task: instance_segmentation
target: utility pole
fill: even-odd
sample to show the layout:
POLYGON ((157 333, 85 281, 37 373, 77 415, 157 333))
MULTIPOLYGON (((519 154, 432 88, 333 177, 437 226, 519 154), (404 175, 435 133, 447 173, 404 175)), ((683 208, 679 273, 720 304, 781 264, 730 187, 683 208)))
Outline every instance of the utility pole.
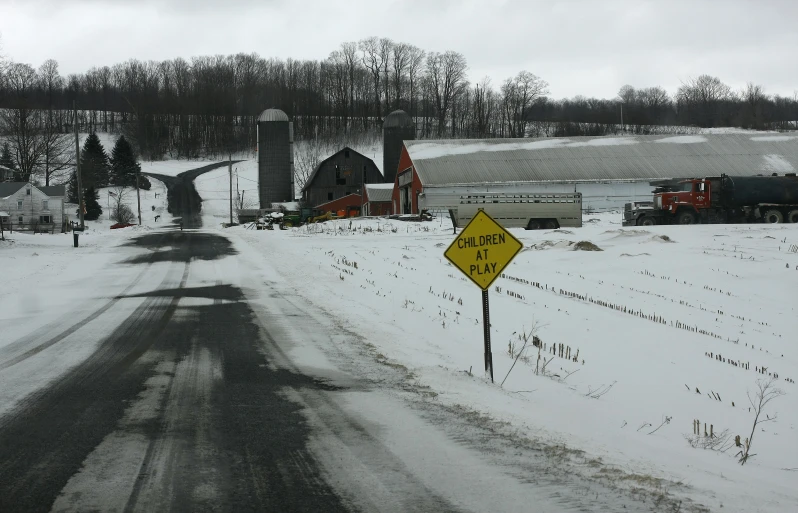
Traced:
POLYGON ((76 103, 73 99, 73 104, 74 118, 73 123, 76 148, 76 154, 75 158, 76 162, 76 169, 78 193, 79 205, 78 209, 81 229, 82 232, 85 228, 84 213, 84 205, 82 183, 80 168, 80 152, 78 130, 77 124, 78 122, 77 114, 76 103))
POLYGON ((620 108, 620 116, 621 126, 622 132, 624 128, 623 119, 623 103, 621 103, 620 108))
POLYGON ((139 225, 140 227, 142 223, 141 218, 141 214, 140 191, 140 170, 141 169, 137 170, 136 189, 137 194, 138 212, 138 217, 139 225))
POLYGON ((234 224, 233 223, 233 197, 232 166, 231 153, 229 153, 228 167, 229 169, 229 197, 230 219, 230 225, 234 224))

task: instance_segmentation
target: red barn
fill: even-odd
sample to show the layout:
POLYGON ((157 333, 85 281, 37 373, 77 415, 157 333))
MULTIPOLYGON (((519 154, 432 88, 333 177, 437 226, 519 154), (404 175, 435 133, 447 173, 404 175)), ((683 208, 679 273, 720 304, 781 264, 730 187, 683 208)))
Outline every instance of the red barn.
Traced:
POLYGON ((358 194, 350 194, 341 198, 318 205, 313 209, 322 213, 329 212, 339 215, 350 216, 354 211, 355 215, 360 214, 362 203, 362 197, 358 194))
POLYGON ((419 212, 418 197, 422 190, 422 183, 415 169, 407 149, 407 145, 403 144, 401 152, 392 194, 393 214, 415 214, 419 212))

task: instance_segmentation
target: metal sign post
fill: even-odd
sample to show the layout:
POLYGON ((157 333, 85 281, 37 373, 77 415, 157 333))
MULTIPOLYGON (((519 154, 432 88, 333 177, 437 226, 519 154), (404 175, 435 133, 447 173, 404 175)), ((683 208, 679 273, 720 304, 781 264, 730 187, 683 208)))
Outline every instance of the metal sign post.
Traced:
POLYGON ((489 300, 488 289, 522 248, 523 244, 494 220, 483 210, 479 210, 469 223, 445 251, 444 256, 482 290, 485 360, 485 371, 490 373, 492 383, 493 381, 493 367, 490 337, 489 300))
POLYGON ((484 335, 485 365, 485 370, 490 373, 491 381, 493 383, 493 371, 492 352, 490 338, 490 327, 489 304, 489 290, 482 290, 483 315, 484 335))

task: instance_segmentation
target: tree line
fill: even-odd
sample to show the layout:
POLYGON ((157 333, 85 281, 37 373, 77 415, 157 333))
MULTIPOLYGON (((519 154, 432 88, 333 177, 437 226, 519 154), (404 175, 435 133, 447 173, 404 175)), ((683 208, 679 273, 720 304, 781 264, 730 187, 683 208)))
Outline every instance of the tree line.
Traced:
POLYGON ((82 132, 100 131, 126 134, 144 159, 217 157, 254 149, 256 116, 267 107, 281 108, 292 118, 297 141, 379 130, 382 118, 394 109, 405 109, 416 121, 419 138, 473 138, 596 135, 626 131, 649 134, 665 126, 717 127, 722 126, 779 129, 791 129, 798 118, 798 99, 767 95, 762 86, 751 83, 743 91, 734 91, 718 78, 705 75, 687 81, 672 95, 660 87, 622 87, 616 98, 604 99, 581 97, 553 100, 545 80, 525 70, 495 86, 489 76, 470 84, 466 57, 455 51, 433 52, 386 38, 371 37, 355 42, 344 42, 324 60, 267 59, 255 53, 178 58, 159 62, 132 60, 111 66, 95 67, 82 74, 60 75, 57 62, 50 59, 37 68, 25 63, 5 62, 0 69, 0 129, 10 144, 18 168, 49 183, 51 177, 74 165, 74 153, 64 136, 76 122, 82 132))

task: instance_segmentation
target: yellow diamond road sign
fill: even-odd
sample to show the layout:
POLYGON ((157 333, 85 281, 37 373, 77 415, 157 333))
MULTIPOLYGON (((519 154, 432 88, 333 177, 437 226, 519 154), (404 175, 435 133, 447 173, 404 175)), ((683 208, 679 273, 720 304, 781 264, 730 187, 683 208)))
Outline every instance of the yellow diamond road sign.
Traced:
POLYGON ((523 244, 482 210, 478 210, 474 217, 446 250, 444 254, 447 259, 483 290, 487 290, 493 282, 502 272, 523 247, 523 244))

